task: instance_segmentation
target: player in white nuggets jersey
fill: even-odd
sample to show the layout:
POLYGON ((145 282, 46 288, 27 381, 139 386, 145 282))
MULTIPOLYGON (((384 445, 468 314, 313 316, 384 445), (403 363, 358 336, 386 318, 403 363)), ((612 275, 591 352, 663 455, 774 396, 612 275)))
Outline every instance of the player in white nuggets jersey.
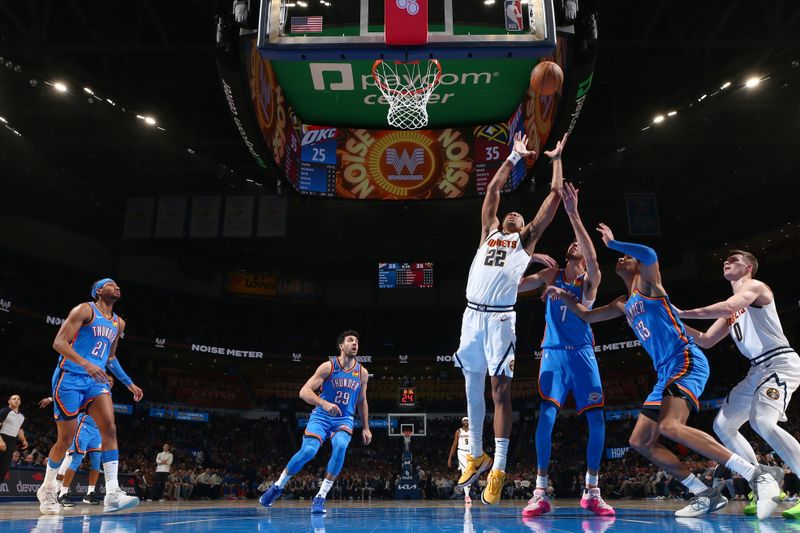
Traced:
MULTIPOLYGON (((453 456, 457 454, 458 469, 461 473, 466 469, 467 455, 470 451, 469 442, 469 421, 468 417, 463 417, 461 426, 455 431, 454 438, 449 454, 447 464, 448 468, 452 468, 452 462, 453 456)), ((470 485, 463 488, 466 505, 471 505, 470 490, 470 485)))
MULTIPOLYGON (((563 182, 560 155, 567 136, 558 143, 554 150, 544 153, 553 159, 553 177, 550 191, 532 222, 526 225, 522 216, 514 212, 508 213, 501 224, 497 217, 500 193, 511 171, 520 159, 535 154, 527 148, 527 137, 517 134, 514 139, 513 151, 489 183, 482 208, 482 231, 480 244, 471 266, 466 290, 467 306, 463 316, 460 344, 455 356, 455 365, 461 368, 465 378, 468 414, 470 425, 470 452, 467 456, 467 465, 458 482, 459 488, 469 485, 492 465, 492 459, 483 451, 482 436, 485 413, 484 387, 487 370, 490 375, 494 407, 495 460, 481 497, 484 504, 497 505, 505 476, 505 464, 512 419, 510 384, 514 367, 515 331, 515 313, 513 307, 516 301, 518 285, 540 236, 553 219, 558 206, 563 182)), ((553 267, 555 263, 550 257, 540 256, 535 259, 553 267)))
MULTIPOLYGON (((756 462, 755 452, 739 430, 746 421, 789 465, 793 472, 800 472, 800 443, 776 423, 787 420, 785 412, 793 393, 800 384, 800 359, 785 337, 776 309, 774 294, 767 285, 753 278, 759 266, 756 258, 747 251, 733 250, 723 264, 723 276, 732 284, 733 296, 724 301, 706 307, 678 312, 681 318, 717 319, 707 331, 702 333, 687 326, 687 331, 695 337, 695 342, 703 348, 710 348, 729 334, 740 351, 750 361, 751 367, 745 378, 731 390, 714 421, 714 431, 726 447, 752 462, 756 462)), ((786 518, 800 518, 800 504, 782 513, 786 518)), ((755 514, 756 504, 745 507, 745 514, 755 514)))

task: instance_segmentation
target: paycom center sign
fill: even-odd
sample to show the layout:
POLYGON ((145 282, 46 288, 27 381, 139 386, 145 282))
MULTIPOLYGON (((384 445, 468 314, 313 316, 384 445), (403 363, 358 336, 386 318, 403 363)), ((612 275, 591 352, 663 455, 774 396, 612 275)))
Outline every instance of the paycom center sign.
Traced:
MULTIPOLYGON (((379 128, 385 127, 388 104, 381 95, 372 76, 372 60, 339 62, 304 62, 272 61, 272 66, 289 102, 297 114, 307 123, 350 125, 379 128)), ((529 82, 530 74, 539 59, 505 59, 501 60, 441 60, 442 74, 439 85, 432 94, 428 104, 429 127, 433 128, 457 125, 490 123, 508 119, 518 105, 529 82)))

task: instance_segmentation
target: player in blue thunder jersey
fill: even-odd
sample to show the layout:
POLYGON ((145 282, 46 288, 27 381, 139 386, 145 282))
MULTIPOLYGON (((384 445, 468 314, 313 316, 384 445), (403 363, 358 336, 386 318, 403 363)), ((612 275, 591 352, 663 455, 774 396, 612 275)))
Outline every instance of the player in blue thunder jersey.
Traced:
POLYGON ((316 496, 312 500, 312 514, 325 514, 325 498, 344 464, 345 454, 351 439, 354 425, 354 415, 357 407, 362 421, 362 443, 367 446, 373 438, 369 426, 369 415, 366 394, 367 390, 368 372, 356 359, 359 343, 359 334, 351 329, 339 334, 337 341, 339 355, 320 365, 314 374, 300 390, 300 397, 309 404, 316 406, 311 413, 304 435, 303 444, 291 459, 279 478, 260 498, 261 506, 270 507, 280 496, 289 479, 299 472, 303 466, 315 456, 324 441, 331 439, 332 450, 325 477, 316 496))
MULTIPOLYGON (((601 516, 613 516, 616 512, 602 499, 598 485, 598 475, 604 447, 605 429, 603 408, 604 398, 598 365, 595 357, 593 333, 590 326, 573 313, 561 301, 548 299, 545 302, 546 329, 541 345, 543 352, 539 372, 538 389, 541 400, 536 432, 537 475, 536 486, 532 497, 522 512, 523 516, 538 516, 550 512, 551 508, 546 493, 552 442, 552 432, 557 415, 570 390, 575 400, 578 414, 585 414, 589 430, 586 453, 587 469, 581 506, 601 516)), ((601 278, 596 251, 578 213, 578 192, 571 183, 565 183, 560 195, 577 239, 567 249, 565 269, 547 268, 521 280, 519 291, 526 291, 545 286, 557 287, 588 308, 592 308, 601 278)))
POLYGON ((93 301, 81 304, 72 309, 57 334, 53 347, 59 354, 59 362, 52 378, 54 415, 58 433, 57 440, 50 450, 45 479, 37 493, 42 514, 56 514, 60 512, 57 496, 58 487, 56 475, 76 432, 78 413, 83 411, 92 416, 98 427, 102 440, 102 458, 106 487, 103 512, 112 512, 137 506, 139 502, 138 498, 129 496, 119 487, 117 474, 119 460, 113 406, 107 381, 106 367, 133 393, 134 400, 138 402, 142 397, 142 391, 123 370, 116 356, 116 350, 126 322, 113 312, 113 306, 121 297, 120 287, 109 277, 93 283, 91 293, 93 301))
POLYGON ((684 465, 673 452, 657 441, 662 435, 738 473, 751 484, 759 502, 759 519, 770 515, 777 505, 783 474, 782 468, 754 464, 727 449, 706 433, 685 424, 691 411, 699 409, 698 399, 704 388, 709 375, 708 363, 703 353, 687 333, 662 284, 657 254, 647 246, 616 241, 610 228, 601 223, 598 228, 607 247, 625 254, 617 263, 616 272, 626 284, 629 296, 621 296, 605 306, 590 310, 576 302, 561 289, 552 286, 547 289, 545 296, 560 299, 577 315, 589 323, 625 316, 630 326, 651 358, 657 374, 657 382, 645 401, 629 440, 631 447, 683 483, 694 496, 690 504, 674 514, 679 517, 692 517, 715 511, 725 506, 728 500, 719 493, 720 487, 709 488, 684 465))

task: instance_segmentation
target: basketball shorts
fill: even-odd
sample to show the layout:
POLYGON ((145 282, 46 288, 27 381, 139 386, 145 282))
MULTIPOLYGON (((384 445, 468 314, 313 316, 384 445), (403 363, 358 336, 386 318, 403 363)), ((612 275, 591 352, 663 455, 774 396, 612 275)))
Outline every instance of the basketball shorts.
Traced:
POLYGON ((788 421, 785 412, 793 393, 800 384, 800 357, 794 352, 776 356, 762 363, 751 367, 745 378, 733 388, 726 398, 722 407, 725 411, 752 414, 753 407, 757 411, 766 408, 779 410, 780 421, 788 421))
POLYGON ((81 422, 78 427, 72 444, 69 449, 69 453, 76 452, 80 454, 85 454, 89 452, 98 451, 102 451, 102 442, 99 430, 96 426, 89 424, 85 422, 81 422))
POLYGON ((344 431, 351 435, 353 434, 354 421, 352 416, 332 417, 328 415, 312 412, 305 430, 304 435, 307 437, 317 438, 323 443, 339 431, 344 431))
POLYGON ((694 345, 690 345, 682 352, 669 359, 656 369, 658 378, 657 382, 643 404, 643 408, 659 409, 664 395, 668 394, 685 398, 694 410, 699 410, 699 398, 703 391, 710 374, 707 359, 701 350, 694 345))
POLYGON ((538 383, 538 389, 541 399, 551 402, 560 409, 566 399, 567 395, 571 390, 576 403, 577 414, 593 408, 604 407, 604 397, 599 370, 593 346, 586 346, 575 349, 561 349, 545 348, 541 359, 538 383))
POLYGON ((459 348, 455 354, 454 361, 455 366, 471 372, 484 374, 488 372, 492 377, 502 375, 513 378, 516 339, 515 330, 516 315, 514 311, 498 312, 488 312, 467 308, 463 316, 459 348))
POLYGON ((470 453, 466 450, 460 450, 460 448, 457 452, 458 466, 458 470, 462 472, 466 469, 467 461, 467 454, 470 453))
POLYGON ((74 373, 56 367, 52 380, 52 390, 54 415, 55 421, 61 421, 75 419, 81 410, 85 410, 94 399, 102 394, 111 394, 107 384, 98 382, 88 375, 74 373))

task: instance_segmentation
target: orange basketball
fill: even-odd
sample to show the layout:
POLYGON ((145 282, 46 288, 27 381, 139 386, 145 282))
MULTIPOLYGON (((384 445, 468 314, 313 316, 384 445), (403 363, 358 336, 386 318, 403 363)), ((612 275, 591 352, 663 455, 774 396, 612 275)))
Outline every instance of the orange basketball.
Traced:
POLYGON ((549 61, 542 61, 536 65, 531 76, 531 84, 535 93, 542 96, 550 96, 560 90, 564 79, 564 75, 562 70, 557 63, 549 61))

